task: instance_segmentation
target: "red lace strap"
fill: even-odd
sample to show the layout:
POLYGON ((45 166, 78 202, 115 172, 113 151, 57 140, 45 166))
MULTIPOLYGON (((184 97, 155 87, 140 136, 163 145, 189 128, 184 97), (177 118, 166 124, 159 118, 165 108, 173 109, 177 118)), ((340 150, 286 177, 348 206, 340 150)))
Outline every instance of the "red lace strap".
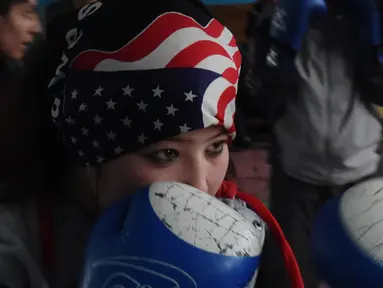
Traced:
POLYGON ((247 205, 263 219, 269 228, 272 235, 278 244, 280 248, 283 255, 285 266, 290 277, 291 283, 291 288, 304 288, 304 283, 295 257, 292 250, 285 237, 279 225, 276 220, 271 213, 263 203, 255 197, 249 194, 237 192, 236 196, 240 199, 247 203, 247 205))
POLYGON ((47 199, 39 199, 37 204, 38 208, 38 216, 39 232, 40 238, 42 245, 42 256, 44 268, 47 273, 48 277, 51 277, 53 274, 55 263, 54 236, 53 229, 53 211, 52 202, 47 199))
POLYGON ((271 232, 271 236, 275 238, 278 245, 282 252, 285 265, 291 280, 292 288, 304 288, 304 284, 301 275, 297 262, 292 250, 285 237, 279 225, 276 220, 268 209, 260 200, 253 196, 249 194, 240 192, 235 182, 228 181, 224 181, 221 186, 216 195, 218 197, 233 199, 236 197, 242 200, 255 212, 264 220, 271 232))

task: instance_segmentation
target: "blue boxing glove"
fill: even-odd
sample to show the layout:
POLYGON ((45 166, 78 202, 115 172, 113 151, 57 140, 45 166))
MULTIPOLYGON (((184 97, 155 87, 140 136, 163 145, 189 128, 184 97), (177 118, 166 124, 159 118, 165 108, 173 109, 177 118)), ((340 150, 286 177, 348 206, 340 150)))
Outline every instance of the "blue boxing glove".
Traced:
POLYGON ((267 60, 271 66, 278 66, 282 68, 286 65, 291 67, 293 64, 296 51, 300 48, 303 37, 307 30, 308 29, 311 18, 318 15, 323 16, 327 11, 327 6, 324 0, 280 0, 277 5, 271 21, 270 31, 271 41, 273 44, 267 57, 267 60))
POLYGON ((311 249, 313 262, 316 266, 319 277, 326 282, 333 288, 383 288, 383 227, 381 219, 383 218, 383 178, 379 178, 372 178, 361 182, 351 187, 342 194, 328 201, 319 211, 313 224, 311 235, 311 249))
POLYGON ((91 234, 86 252, 82 288, 115 287, 135 288, 140 287, 172 288, 177 287, 187 288, 198 287, 244 288, 252 281, 259 264, 259 256, 262 249, 263 233, 230 207, 217 199, 190 186, 174 182, 155 183, 131 196, 127 196, 107 210, 100 218, 91 234))
POLYGON ((271 22, 270 30, 270 34, 273 40, 280 45, 287 46, 295 50, 300 46, 303 35, 307 29, 309 20, 310 12, 310 8, 311 0, 280 0, 277 5, 276 9, 271 22))

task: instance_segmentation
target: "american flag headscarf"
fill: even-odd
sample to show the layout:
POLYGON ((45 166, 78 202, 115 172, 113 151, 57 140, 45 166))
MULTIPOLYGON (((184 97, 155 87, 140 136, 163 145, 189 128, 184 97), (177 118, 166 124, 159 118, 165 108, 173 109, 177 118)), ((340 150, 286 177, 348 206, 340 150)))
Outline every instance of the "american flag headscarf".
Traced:
POLYGON ((159 141, 190 131, 217 125, 224 127, 232 137, 236 136, 233 119, 235 111, 235 99, 241 62, 241 56, 233 36, 230 31, 195 3, 190 0, 171 0, 146 2, 142 1, 110 0, 94 8, 87 6, 80 11, 76 24, 77 29, 67 34, 68 48, 63 51, 63 62, 56 72, 56 78, 51 81, 49 88, 54 99, 51 112, 53 120, 60 128, 69 151, 82 165, 99 165, 116 158, 125 153, 132 152, 159 141), (85 19, 81 19, 80 14, 87 10, 92 12, 85 19))

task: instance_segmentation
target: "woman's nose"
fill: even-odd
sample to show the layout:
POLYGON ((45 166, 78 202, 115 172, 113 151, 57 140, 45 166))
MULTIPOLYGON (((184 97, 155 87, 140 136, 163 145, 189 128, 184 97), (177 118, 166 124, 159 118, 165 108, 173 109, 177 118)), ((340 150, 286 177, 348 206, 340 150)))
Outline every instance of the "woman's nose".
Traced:
POLYGON ((209 191, 208 187, 207 176, 208 172, 207 165, 203 160, 195 160, 192 164, 187 166, 188 168, 184 173, 183 178, 185 178, 184 183, 194 187, 202 191, 203 192, 208 193, 209 191))
POLYGON ((39 18, 37 17, 36 16, 33 22, 30 27, 30 30, 29 31, 32 35, 33 36, 42 32, 42 24, 39 18))

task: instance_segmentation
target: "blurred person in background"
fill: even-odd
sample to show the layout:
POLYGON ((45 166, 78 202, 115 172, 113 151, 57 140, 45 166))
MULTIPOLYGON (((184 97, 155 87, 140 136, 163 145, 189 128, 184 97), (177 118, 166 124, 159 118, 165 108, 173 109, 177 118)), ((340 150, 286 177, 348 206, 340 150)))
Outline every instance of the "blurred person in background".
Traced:
POLYGON ((36 0, 0 0, 0 49, 3 59, 4 57, 16 60, 21 60, 24 56, 28 46, 33 40, 35 35, 41 31, 41 26, 39 18, 36 12, 37 4, 36 0))
POLYGON ((0 190, 1 196, 5 189, 15 184, 22 184, 24 175, 28 165, 20 165, 21 161, 26 164, 30 163, 27 159, 29 153, 26 150, 29 134, 31 130, 29 118, 29 105, 30 99, 19 91, 20 90, 23 73, 23 69, 21 61, 24 57, 28 47, 35 37, 41 30, 39 18, 36 12, 37 0, 0 0, 0 111, 0 190))
MULTIPOLYGON (((249 120, 247 116, 244 112, 246 105, 245 101, 247 96, 246 94, 247 92, 244 86, 245 82, 244 80, 248 69, 248 66, 245 58, 243 58, 242 71, 241 69, 240 77, 238 85, 238 93, 236 103, 236 112, 234 116, 234 120, 236 127, 237 131, 236 137, 233 141, 233 146, 237 149, 246 149, 251 148, 252 140, 248 132, 247 125, 247 121, 249 120)), ((243 56, 246 54, 241 51, 243 56)))
MULTIPOLYGON (((254 26, 253 34, 255 47, 254 75, 259 81, 256 85, 258 94, 254 96, 262 108, 268 112, 274 135, 274 143, 269 155, 272 168, 270 179, 270 209, 278 221, 295 254, 302 273, 306 288, 318 288, 319 280, 312 262, 309 249, 309 240, 312 223, 317 212, 324 203, 356 183, 376 174, 380 158, 378 149, 381 138, 381 123, 373 104, 383 104, 383 96, 372 92, 360 83, 360 72, 357 60, 365 56, 358 53, 358 49, 354 18, 346 16, 339 5, 342 1, 333 1, 327 0, 328 15, 314 20, 306 33, 299 51, 291 60, 292 66, 288 73, 284 72, 281 81, 262 81, 267 54, 272 44, 269 27, 274 11, 273 7, 261 9, 254 26), (268 88, 264 83, 271 83, 268 88)), ((272 247, 271 240, 267 240, 256 288, 271 287, 286 288, 290 287, 282 267, 278 264, 281 254, 272 247)), ((373 77, 368 76, 367 80, 379 84, 373 77)), ((269 2, 260 4, 274 6, 269 2)))

